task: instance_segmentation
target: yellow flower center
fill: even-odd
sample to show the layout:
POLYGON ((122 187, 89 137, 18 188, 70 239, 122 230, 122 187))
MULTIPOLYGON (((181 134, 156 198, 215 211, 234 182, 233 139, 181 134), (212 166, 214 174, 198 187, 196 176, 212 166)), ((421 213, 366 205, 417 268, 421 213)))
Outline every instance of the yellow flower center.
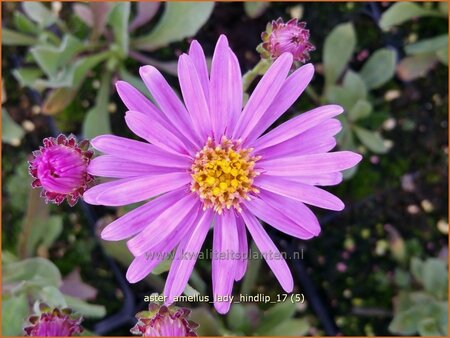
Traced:
POLYGON ((197 153, 193 164, 191 168, 191 173, 193 180, 191 184, 191 191, 197 193, 204 204, 203 209, 212 208, 218 213, 221 214, 224 208, 230 209, 232 207, 241 212, 240 202, 244 199, 250 200, 250 194, 260 192, 257 188, 253 187, 253 179, 260 174, 254 168, 255 162, 262 157, 250 155, 253 149, 244 149, 240 148, 240 141, 234 142, 223 136, 220 144, 216 145, 212 139, 208 138, 207 142, 203 149, 197 153))

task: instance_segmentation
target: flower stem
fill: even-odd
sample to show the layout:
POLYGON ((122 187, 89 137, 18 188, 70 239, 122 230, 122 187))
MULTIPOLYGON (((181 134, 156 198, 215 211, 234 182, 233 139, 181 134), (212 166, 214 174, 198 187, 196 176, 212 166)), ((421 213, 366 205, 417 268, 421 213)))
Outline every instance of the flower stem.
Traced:
POLYGON ((243 91, 246 92, 250 86, 257 76, 262 75, 266 72, 270 65, 270 64, 267 60, 261 59, 255 66, 255 67, 247 72, 243 77, 243 91))

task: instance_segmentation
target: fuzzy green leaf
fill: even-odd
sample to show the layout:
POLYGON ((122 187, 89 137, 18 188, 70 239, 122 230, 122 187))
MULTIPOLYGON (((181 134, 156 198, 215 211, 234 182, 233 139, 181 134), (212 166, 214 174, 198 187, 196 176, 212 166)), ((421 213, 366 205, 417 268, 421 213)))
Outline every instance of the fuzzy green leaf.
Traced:
POLYGON ((399 2, 394 4, 387 10, 382 15, 379 23, 381 28, 386 31, 394 26, 399 25, 411 19, 426 16, 440 16, 441 14, 436 11, 427 9, 415 3, 407 2, 399 2))
POLYGON ((23 9, 27 16, 31 19, 37 23, 42 27, 47 27, 55 23, 58 19, 56 15, 43 4, 39 2, 25 1, 27 2, 23 2, 23 9))
POLYGON ((437 321, 433 318, 425 318, 420 320, 417 327, 418 331, 421 336, 442 336, 442 334, 439 330, 439 327, 437 321))
POLYGON ((296 311, 296 304, 290 301, 289 299, 284 302, 278 303, 270 308, 268 311, 264 313, 262 324, 258 328, 257 332, 261 334, 267 334, 267 331, 285 321, 293 317, 296 311))
POLYGON ((279 324, 274 326, 264 333, 264 335, 277 336, 302 336, 306 335, 311 325, 304 319, 290 319, 285 321, 284 321, 279 324))
POLYGON ((421 317, 422 313, 421 309, 417 307, 413 307, 405 311, 396 314, 388 327, 389 331, 395 334, 406 335, 414 335, 417 331, 417 324, 421 317))
POLYGON ((206 22, 210 16, 214 6, 214 2, 166 2, 164 12, 162 17, 150 34, 138 38, 133 42, 137 49, 151 51, 167 45, 173 42, 179 41, 185 38, 194 36, 206 22))
POLYGON ((11 145, 16 146, 20 145, 22 139, 25 134, 24 129, 13 120, 10 116, 6 109, 2 108, 2 141, 11 145))
POLYGON ((63 295, 68 307, 82 315, 89 318, 103 318, 106 314, 106 308, 101 305, 91 304, 77 298, 72 297, 67 295, 63 295))
POLYGON ((36 44, 39 41, 35 37, 25 34, 14 31, 7 28, 2 28, 2 45, 19 46, 27 46, 36 44))
POLYGON ((413 55, 427 53, 436 52, 439 50, 444 48, 447 49, 448 43, 448 34, 444 34, 446 35, 442 35, 427 39, 421 40, 415 43, 405 46, 405 50, 408 55, 413 55))
POLYGON ((331 86, 327 91, 327 98, 328 102, 336 103, 342 106, 346 111, 350 111, 359 100, 365 100, 367 97, 367 89, 365 83, 360 76, 356 73, 352 71, 347 71, 343 81, 342 85, 338 86, 331 86))
POLYGON ((47 286, 52 286, 59 287, 61 283, 61 275, 57 267, 53 263, 46 259, 39 257, 29 258, 3 267, 3 283, 10 283, 26 281, 32 282, 36 285, 47 286))
POLYGON ((17 29, 23 33, 35 35, 39 34, 40 30, 38 26, 26 17, 25 15, 18 11, 14 11, 14 25, 17 29))
POLYGON ((360 74, 366 85, 368 89, 375 89, 380 87, 387 82, 394 76, 396 63, 396 52, 385 48, 375 51, 365 64, 361 70, 360 74))
POLYGON ((435 258, 430 258, 425 261, 423 268, 423 283, 425 290, 436 297, 441 300, 445 299, 447 295, 448 279, 448 275, 446 263, 442 260, 435 258))
POLYGON ((128 23, 130 15, 130 9, 131 5, 130 2, 121 2, 116 4, 114 8, 113 8, 109 17, 109 23, 113 30, 115 42, 119 47, 120 54, 124 59, 128 54, 129 44, 128 23))
POLYGON ((27 316, 29 311, 27 298, 25 294, 21 294, 13 297, 4 297, 2 301, 2 336, 24 336, 23 327, 24 321, 27 316))
POLYGON ((344 23, 335 27, 330 34, 326 37, 324 45, 323 57, 326 85, 329 86, 334 84, 344 71, 350 61, 356 45, 356 36, 354 28, 351 23, 344 23))
POLYGON ((367 101, 363 99, 357 101, 353 108, 349 110, 348 115, 349 120, 354 122, 367 117, 371 114, 372 110, 372 105, 367 101))
POLYGON ((379 132, 375 131, 371 131, 361 127, 353 126, 353 130, 361 142, 363 144, 370 150, 375 153, 382 154, 386 153, 389 149, 385 146, 384 141, 379 132))
POLYGON ((34 88, 35 86, 36 80, 42 76, 43 72, 38 68, 20 68, 12 71, 12 74, 22 87, 29 87, 34 88))
POLYGON ((30 51, 37 63, 46 74, 51 78, 55 77, 59 68, 62 66, 67 64, 73 57, 84 49, 84 46, 81 41, 74 37, 70 35, 66 35, 63 40, 59 47, 47 46, 38 46, 31 49, 30 51))

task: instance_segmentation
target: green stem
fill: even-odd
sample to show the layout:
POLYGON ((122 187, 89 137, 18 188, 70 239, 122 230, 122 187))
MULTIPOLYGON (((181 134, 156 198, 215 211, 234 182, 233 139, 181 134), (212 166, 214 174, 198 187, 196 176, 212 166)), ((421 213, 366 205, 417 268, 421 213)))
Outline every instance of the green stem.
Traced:
POLYGON ((262 75, 266 72, 270 65, 268 61, 263 59, 261 59, 255 66, 255 67, 247 72, 243 77, 243 91, 246 92, 250 86, 257 76, 262 75))

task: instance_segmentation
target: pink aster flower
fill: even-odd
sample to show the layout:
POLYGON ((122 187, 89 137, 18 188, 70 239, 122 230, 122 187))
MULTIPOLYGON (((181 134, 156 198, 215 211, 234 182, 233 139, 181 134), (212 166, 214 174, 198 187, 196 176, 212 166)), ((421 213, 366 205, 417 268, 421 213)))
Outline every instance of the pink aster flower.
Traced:
POLYGON ((192 321, 188 320, 190 310, 173 306, 168 307, 166 306, 160 306, 154 303, 149 303, 149 311, 144 311, 137 314, 136 317, 138 321, 135 326, 130 330, 132 334, 141 336, 172 337, 176 337, 197 336, 195 330, 198 326, 198 324, 192 321))
MULTIPOLYGON (((217 42, 209 75, 202 47, 196 41, 192 42, 189 53, 179 56, 178 73, 184 104, 178 97, 157 69, 151 66, 140 67, 140 74, 158 106, 153 104, 127 82, 117 82, 118 93, 129 110, 126 114, 126 123, 133 132, 147 142, 133 140, 111 135, 99 136, 92 140, 93 147, 106 154, 92 160, 88 168, 89 174, 116 179, 89 189, 84 195, 85 202, 97 205, 120 206, 153 199, 111 223, 101 233, 102 239, 115 241, 130 238, 126 244, 135 257, 127 272, 127 280, 134 283, 143 279, 176 247, 176 252, 168 275, 164 292, 168 304, 184 291, 198 254, 212 223, 214 228, 212 268, 213 292, 217 311, 224 314, 229 310, 230 302, 218 300, 218 296, 226 296, 231 294, 234 281, 240 280, 246 272, 247 229, 265 258, 280 256, 278 250, 266 232, 260 220, 287 234, 303 239, 308 239, 319 234, 320 228, 317 218, 305 204, 332 210, 342 210, 345 206, 340 199, 319 187, 339 184, 342 179, 341 171, 356 165, 362 159, 359 154, 346 151, 327 153, 337 145, 334 136, 342 127, 335 117, 344 111, 339 106, 329 105, 314 109, 298 116, 268 132, 263 134, 296 100, 311 80, 314 70, 310 63, 288 75, 294 58, 289 52, 280 55, 262 78, 243 109, 242 77, 237 58, 228 45, 226 37, 222 35, 217 42)), ((286 292, 293 291, 292 273, 283 259, 265 259, 286 292)))
POLYGON ((29 163, 29 171, 34 180, 32 183, 33 188, 42 187, 42 192, 41 196, 48 202, 52 202, 59 205, 66 199, 70 206, 74 206, 92 181, 93 177, 87 173, 87 167, 93 155, 93 151, 89 149, 89 142, 85 140, 78 144, 76 138, 72 135, 68 137, 61 134, 56 138, 49 137, 43 140, 44 146, 38 150, 33 152, 33 158, 29 163))
POLYGON ((61 310, 57 308, 52 309, 47 304, 40 304, 40 315, 33 315, 29 317, 27 325, 24 329, 26 336, 73 336, 78 335, 84 331, 80 324, 83 320, 81 316, 74 315, 70 309, 63 309, 61 310))
POLYGON ((303 22, 298 22, 298 20, 294 18, 285 23, 281 18, 268 24, 265 32, 263 32, 261 36, 263 41, 262 45, 263 49, 263 57, 275 59, 287 51, 292 54, 295 61, 303 63, 307 62, 309 59, 309 52, 314 51, 315 47, 309 42, 309 30, 305 29, 307 23, 303 22))

